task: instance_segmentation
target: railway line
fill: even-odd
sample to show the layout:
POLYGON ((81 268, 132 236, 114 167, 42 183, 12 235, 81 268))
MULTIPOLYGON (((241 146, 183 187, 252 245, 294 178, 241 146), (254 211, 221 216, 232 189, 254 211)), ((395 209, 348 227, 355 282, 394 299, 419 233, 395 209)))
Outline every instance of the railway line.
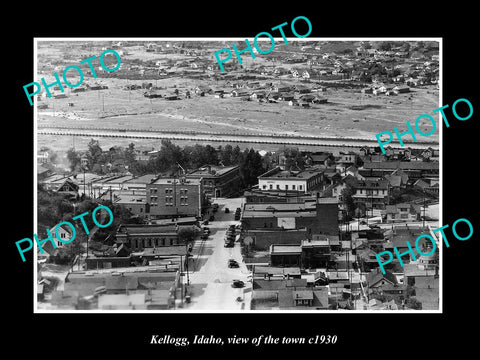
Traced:
MULTIPOLYGON (((230 143, 250 143, 307 146, 321 146, 344 147, 358 148, 364 146, 378 146, 377 142, 374 138, 370 139, 363 138, 341 137, 324 137, 304 135, 268 134, 253 134, 249 133, 237 134, 200 131, 162 131, 151 129, 101 128, 103 127, 83 127, 39 126, 36 134, 43 135, 68 136, 103 137, 114 138, 149 139, 161 139, 230 143)), ((408 143, 404 141, 407 147, 418 149, 425 149, 430 147, 434 149, 438 149, 440 144, 432 142, 422 142, 420 141, 408 143)), ((392 148, 401 148, 399 144, 391 143, 392 148)))

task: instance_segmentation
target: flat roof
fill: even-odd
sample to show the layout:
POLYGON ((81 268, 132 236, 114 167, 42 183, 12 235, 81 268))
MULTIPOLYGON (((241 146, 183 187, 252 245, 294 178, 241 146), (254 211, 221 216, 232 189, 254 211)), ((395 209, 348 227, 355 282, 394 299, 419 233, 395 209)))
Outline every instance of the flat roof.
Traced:
POLYGON ((179 186, 184 185, 194 185, 198 186, 200 183, 200 179, 196 179, 188 178, 184 180, 183 179, 183 183, 180 178, 159 178, 151 182, 151 184, 173 185, 174 184, 179 186))
POLYGON ((151 182, 151 180, 157 177, 158 177, 158 175, 152 174, 148 174, 140 176, 131 178, 131 179, 124 182, 131 183, 138 183, 147 184, 151 182))
POLYGON ((316 211, 312 211, 294 212, 295 211, 287 212, 266 212, 248 211, 244 211, 242 218, 269 218, 273 217, 278 218, 288 218, 311 217, 315 217, 317 216, 316 211))
POLYGON ((187 174, 187 177, 191 175, 198 175, 215 177, 224 175, 225 174, 232 170, 233 170, 239 167, 237 165, 227 166, 209 165, 205 165, 193 171, 192 171, 187 174))
POLYGON ((259 176, 258 175, 258 179, 273 179, 296 180, 307 180, 321 174, 325 170, 314 169, 316 170, 299 170, 295 171, 287 170, 282 170, 278 167, 265 173, 259 176))
POLYGON ((122 225, 117 233, 125 233, 139 235, 146 234, 150 235, 155 234, 162 234, 169 233, 167 234, 176 233, 176 229, 175 225, 163 225, 165 226, 157 225, 122 225))
MULTIPOLYGON (((135 204, 145 204, 146 202, 146 195, 144 194, 134 194, 136 195, 130 194, 120 194, 122 195, 117 195, 117 199, 116 197, 115 203, 126 204, 134 203, 135 204)), ((103 197, 108 199, 109 194, 106 194, 107 195, 103 197)))
POLYGON ((303 202, 301 203, 246 203, 244 207, 244 211, 251 211, 262 212, 260 211, 269 212, 279 212, 286 211, 284 212, 297 211, 307 211, 316 210, 315 202, 303 202))
POLYGON ((302 250, 300 245, 289 245, 277 244, 274 244, 270 245, 270 254, 301 254, 302 250))
POLYGON ((366 169, 390 169, 394 170, 398 168, 408 170, 430 170, 439 169, 439 162, 434 162, 412 161, 407 162, 399 161, 384 161, 378 162, 364 161, 363 168, 366 169))

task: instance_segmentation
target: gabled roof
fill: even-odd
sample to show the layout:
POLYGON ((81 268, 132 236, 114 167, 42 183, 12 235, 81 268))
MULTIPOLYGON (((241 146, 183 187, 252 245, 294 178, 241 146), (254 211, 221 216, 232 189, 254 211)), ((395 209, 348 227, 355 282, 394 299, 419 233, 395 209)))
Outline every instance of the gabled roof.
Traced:
POLYGON ((397 284, 397 282, 396 278, 392 273, 387 270, 385 270, 385 275, 381 272, 380 268, 376 268, 369 273, 367 274, 366 278, 368 286, 371 287, 379 283, 380 281, 385 280, 390 283, 393 284, 397 284))

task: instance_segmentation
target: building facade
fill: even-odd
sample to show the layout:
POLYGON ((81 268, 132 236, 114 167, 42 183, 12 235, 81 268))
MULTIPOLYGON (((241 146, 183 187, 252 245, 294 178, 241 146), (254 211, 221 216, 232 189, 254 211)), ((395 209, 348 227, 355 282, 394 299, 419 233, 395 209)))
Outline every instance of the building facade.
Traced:
POLYGON ((177 231, 177 227, 173 225, 164 226, 154 225, 121 225, 117 231, 116 236, 116 242, 119 244, 124 244, 133 251, 141 251, 146 248, 150 248, 166 246, 180 245, 180 243, 177 231))
POLYGON ((301 193, 308 193, 322 184, 323 184, 323 171, 317 170, 308 170, 298 171, 282 170, 279 166, 259 176, 258 179, 259 182, 258 187, 260 191, 277 191, 282 192, 295 191, 301 193))
POLYGON ((235 194, 240 190, 241 184, 241 179, 239 166, 227 166, 205 165, 187 174, 186 175, 186 179, 197 180, 201 180, 205 195, 209 198, 227 197, 235 194))
POLYGON ((203 185, 201 179, 169 178, 158 178, 146 186, 146 212, 150 219, 157 219, 188 216, 199 217, 202 215, 202 209, 204 201, 203 185))

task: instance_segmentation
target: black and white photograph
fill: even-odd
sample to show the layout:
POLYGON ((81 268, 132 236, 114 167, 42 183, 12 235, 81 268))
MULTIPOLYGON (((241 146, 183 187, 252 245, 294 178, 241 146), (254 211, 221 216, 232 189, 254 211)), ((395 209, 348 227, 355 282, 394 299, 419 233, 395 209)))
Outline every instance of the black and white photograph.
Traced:
POLYGON ((440 136, 433 116, 417 119, 414 114, 430 114, 441 106, 441 39, 281 39, 256 41, 254 46, 242 39, 36 39, 37 80, 42 90, 35 95, 37 135, 37 238, 54 238, 36 247, 36 298, 38 311, 98 310, 107 311, 439 311, 441 301, 439 248, 440 206, 440 136), (221 49, 234 55, 228 62, 216 61, 212 54, 221 49), (95 212, 99 227, 91 215, 77 216, 92 211, 101 204, 111 210, 95 212), (421 234, 434 235, 416 241, 421 234))
POLYGON ((36 358, 80 356, 99 358, 164 357, 225 358, 237 355, 257 358, 330 357, 421 356, 431 356, 448 349, 468 353, 476 343, 474 327, 476 291, 475 283, 478 228, 476 173, 478 99, 474 7, 468 4, 384 3, 268 3, 264 12, 260 3, 141 3, 57 4, 53 2, 19 6, 2 25, 5 46, 2 60, 7 78, 4 87, 4 194, 4 322, 6 349, 20 357, 32 349, 36 358))

